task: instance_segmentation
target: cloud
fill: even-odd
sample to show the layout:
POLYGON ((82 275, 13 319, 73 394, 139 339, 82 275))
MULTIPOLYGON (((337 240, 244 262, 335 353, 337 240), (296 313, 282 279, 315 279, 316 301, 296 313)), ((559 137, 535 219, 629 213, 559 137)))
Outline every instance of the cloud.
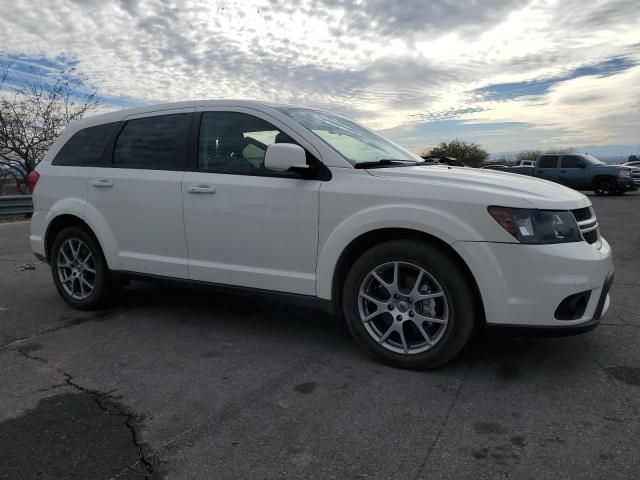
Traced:
MULTIPOLYGON (((469 2, 454 0, 443 0, 435 2, 413 1, 396 2, 385 0, 371 0, 363 2, 344 0, 318 0, 310 2, 311 7, 307 10, 311 13, 328 9, 340 11, 342 15, 338 25, 331 32, 341 35, 366 35, 405 38, 415 36, 431 35, 453 30, 467 34, 479 33, 502 21, 509 12, 523 4, 522 0, 486 0, 482 2, 469 2)), ((286 1, 277 1, 275 5, 282 6, 286 1)))
MULTIPOLYGON (((72 64, 106 101, 117 107, 137 102, 142 103, 199 98, 253 98, 327 108, 352 117, 375 128, 413 130, 418 123, 453 120, 464 122, 522 122, 531 141, 542 141, 537 131, 568 141, 597 133, 602 140, 626 135, 629 143, 634 133, 620 125, 632 121, 621 107, 638 101, 636 89, 621 86, 620 77, 635 71, 639 48, 638 39, 639 20, 635 1, 529 0, 452 1, 310 0, 295 2, 280 0, 186 0, 172 4, 158 0, 61 0, 54 2, 0 0, 0 29, 3 33, 0 60, 23 64, 51 62, 51 68, 72 64), (607 108, 607 103, 618 106, 618 114, 607 108)), ((498 144, 500 137, 487 136, 485 142, 498 144)))

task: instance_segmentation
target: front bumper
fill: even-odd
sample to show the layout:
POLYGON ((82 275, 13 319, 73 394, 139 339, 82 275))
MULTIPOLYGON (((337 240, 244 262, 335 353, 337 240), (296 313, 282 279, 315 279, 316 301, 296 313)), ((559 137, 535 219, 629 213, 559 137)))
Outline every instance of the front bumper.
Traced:
POLYGON ((506 243, 476 242, 455 242, 453 247, 468 265, 476 280, 483 302, 487 325, 514 328, 536 329, 540 332, 563 334, 579 333, 595 327, 610 305, 608 293, 613 277, 613 266, 610 246, 602 237, 599 243, 592 245, 582 242, 548 245, 529 245, 506 243), (586 291, 592 292, 582 316, 574 320, 558 320, 555 316, 556 309, 566 297, 586 291))
POLYGON ((30 223, 30 243, 32 251, 39 260, 45 259, 46 262, 44 234, 46 229, 46 225, 48 212, 41 210, 34 210, 30 223))
POLYGON ((607 279, 601 292, 599 300, 593 317, 585 322, 573 325, 530 326, 516 325, 504 325, 490 324, 488 326, 491 331, 498 332, 503 334, 519 336, 549 336, 556 337, 576 335, 588 332, 592 330, 598 326, 602 317, 608 310, 610 303, 610 297, 608 293, 613 282, 613 273, 607 279))
POLYGON ((617 185, 619 190, 624 191, 633 191, 637 190, 640 185, 640 180, 633 177, 622 179, 618 178, 617 185))

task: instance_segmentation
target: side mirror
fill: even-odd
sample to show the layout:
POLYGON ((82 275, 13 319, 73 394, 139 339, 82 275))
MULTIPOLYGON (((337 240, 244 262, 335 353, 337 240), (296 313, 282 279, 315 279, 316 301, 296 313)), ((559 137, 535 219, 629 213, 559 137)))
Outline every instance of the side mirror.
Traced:
POLYGON ((301 171, 310 169, 306 162, 306 154, 304 149, 298 145, 289 143, 275 143, 268 146, 265 154, 264 163, 265 168, 280 172, 285 172, 291 169, 301 171))

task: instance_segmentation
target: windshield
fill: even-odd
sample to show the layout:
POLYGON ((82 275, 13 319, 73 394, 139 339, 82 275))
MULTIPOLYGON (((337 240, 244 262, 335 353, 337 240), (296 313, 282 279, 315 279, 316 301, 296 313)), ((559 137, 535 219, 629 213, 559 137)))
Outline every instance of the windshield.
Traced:
POLYGON ((357 124, 342 117, 319 111, 300 108, 277 108, 283 113, 291 118, 325 142, 353 165, 366 162, 377 162, 383 160, 395 160, 415 162, 419 162, 423 160, 362 126, 357 124))
POLYGON ((583 154, 582 156, 590 163, 593 165, 606 165, 606 163, 589 154, 583 154))

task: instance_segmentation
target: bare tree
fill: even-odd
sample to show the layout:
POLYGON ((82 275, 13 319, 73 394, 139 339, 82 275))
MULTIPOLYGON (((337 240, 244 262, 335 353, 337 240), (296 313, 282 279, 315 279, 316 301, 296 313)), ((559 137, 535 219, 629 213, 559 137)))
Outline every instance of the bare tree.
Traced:
POLYGON ((0 172, 14 177, 18 191, 24 192, 27 176, 42 159, 47 150, 69 122, 82 117, 97 106, 96 91, 90 91, 85 88, 82 79, 75 76, 73 70, 63 70, 53 76, 33 70, 26 74, 11 76, 9 66, 5 65, 0 70, 0 172))
POLYGON ((568 147, 564 148, 555 148, 549 149, 544 151, 544 153, 549 154, 566 154, 575 153, 576 149, 573 147, 568 147))
POLYGON ((516 155, 516 160, 519 164, 520 161, 533 161, 537 160, 537 159, 542 152, 539 150, 523 150, 516 155))
POLYGON ((479 145, 473 142, 469 143, 457 139, 449 142, 443 142, 423 153, 436 156, 452 157, 462 162, 466 165, 476 167, 482 164, 488 157, 488 153, 479 145))

